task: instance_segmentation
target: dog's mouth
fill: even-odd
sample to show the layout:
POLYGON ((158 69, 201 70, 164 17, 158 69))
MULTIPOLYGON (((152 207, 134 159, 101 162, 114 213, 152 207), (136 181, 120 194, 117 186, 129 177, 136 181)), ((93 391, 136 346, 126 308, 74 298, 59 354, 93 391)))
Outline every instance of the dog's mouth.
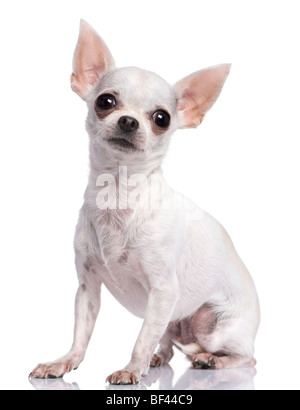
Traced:
POLYGON ((138 149, 132 142, 127 139, 123 138, 112 138, 108 140, 108 143, 121 150, 130 151, 137 151, 138 149))

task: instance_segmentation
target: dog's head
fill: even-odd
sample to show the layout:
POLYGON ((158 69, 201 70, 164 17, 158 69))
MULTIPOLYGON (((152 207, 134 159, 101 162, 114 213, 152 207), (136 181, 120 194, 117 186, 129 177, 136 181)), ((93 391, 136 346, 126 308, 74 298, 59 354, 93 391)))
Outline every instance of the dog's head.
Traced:
POLYGON ((113 57, 106 45, 93 28, 81 20, 80 32, 73 62, 73 72, 71 80, 72 89, 82 98, 87 101, 89 112, 87 122, 87 128, 91 138, 112 155, 122 158, 130 156, 141 156, 145 159, 164 155, 168 147, 171 134, 178 128, 196 127, 201 123, 204 116, 214 103, 219 95, 230 69, 230 65, 221 65, 197 72, 183 79, 173 86, 154 73, 133 67, 116 69, 113 57))

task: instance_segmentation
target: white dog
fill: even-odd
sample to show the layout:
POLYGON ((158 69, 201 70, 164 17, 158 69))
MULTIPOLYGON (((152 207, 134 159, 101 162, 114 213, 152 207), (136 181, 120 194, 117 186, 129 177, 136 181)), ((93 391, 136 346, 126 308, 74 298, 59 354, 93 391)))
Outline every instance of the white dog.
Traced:
POLYGON ((198 126, 219 95, 230 70, 230 65, 220 65, 196 72, 171 86, 156 74, 134 67, 117 69, 109 49, 98 35, 86 22, 82 21, 73 63, 72 88, 88 105, 87 130, 90 137, 90 176, 75 236, 76 265, 79 281, 75 307, 76 320, 73 345, 69 353, 55 362, 38 365, 29 376, 33 378, 47 378, 62 377, 65 373, 77 368, 84 358, 100 307, 100 290, 103 283, 120 303, 135 315, 145 319, 134 348, 130 362, 123 370, 114 373, 106 379, 113 384, 135 384, 147 373, 149 366, 159 366, 172 360, 174 344, 187 354, 196 368, 213 369, 254 366, 254 343, 260 319, 259 304, 255 286, 224 228, 207 213, 195 209, 194 205, 169 188, 162 175, 161 165, 168 148, 172 134, 178 129, 198 126))

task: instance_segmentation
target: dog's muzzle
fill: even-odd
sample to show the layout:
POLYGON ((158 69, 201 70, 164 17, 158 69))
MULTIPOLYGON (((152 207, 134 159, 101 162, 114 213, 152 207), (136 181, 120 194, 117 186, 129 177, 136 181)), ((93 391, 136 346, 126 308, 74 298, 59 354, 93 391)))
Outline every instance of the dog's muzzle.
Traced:
POLYGON ((127 134, 133 133, 135 131, 139 128, 139 123, 135 118, 128 116, 121 116, 118 122, 119 128, 120 126, 121 131, 127 134))

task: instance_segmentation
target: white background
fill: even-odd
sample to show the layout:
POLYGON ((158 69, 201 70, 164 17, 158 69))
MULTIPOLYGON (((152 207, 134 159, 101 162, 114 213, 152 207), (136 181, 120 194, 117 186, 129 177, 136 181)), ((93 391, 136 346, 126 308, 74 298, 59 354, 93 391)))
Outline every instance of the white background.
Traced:
MULTIPOLYGON (((0 389, 34 389, 26 377, 37 363, 55 359, 67 352, 72 342, 74 298, 77 286, 72 243, 74 231, 88 174, 88 139, 84 126, 86 106, 71 90, 69 84, 72 56, 77 39, 80 18, 84 18, 95 27, 108 44, 119 66, 136 65, 159 73, 171 83, 203 67, 231 61, 232 70, 220 98, 199 129, 182 131, 175 135, 164 169, 171 185, 191 198, 220 221, 230 233, 238 251, 254 277, 261 301, 262 321, 256 344, 257 374, 255 378, 243 372, 223 372, 210 386, 217 388, 220 381, 233 388, 252 387, 259 389, 300 389, 298 348, 300 344, 299 315, 300 262, 299 257, 300 207, 299 184, 300 173, 299 148, 300 131, 299 120, 300 67, 299 54, 299 2, 290 0, 217 1, 213 0, 89 1, 20 1, 0 2, 0 173, 1 200, 0 227, 1 272, 0 305, 0 340, 1 356, 0 389)), ((105 376, 127 364, 141 324, 104 290, 99 318, 84 362, 77 371, 67 375, 64 382, 38 383, 35 388, 105 389, 105 376)), ((188 372, 178 385, 185 387, 209 388, 202 373, 188 372)), ((170 368, 151 373, 143 385, 156 389, 164 377, 170 385, 170 368)), ((172 364, 175 385, 190 365, 178 351, 172 364)))

